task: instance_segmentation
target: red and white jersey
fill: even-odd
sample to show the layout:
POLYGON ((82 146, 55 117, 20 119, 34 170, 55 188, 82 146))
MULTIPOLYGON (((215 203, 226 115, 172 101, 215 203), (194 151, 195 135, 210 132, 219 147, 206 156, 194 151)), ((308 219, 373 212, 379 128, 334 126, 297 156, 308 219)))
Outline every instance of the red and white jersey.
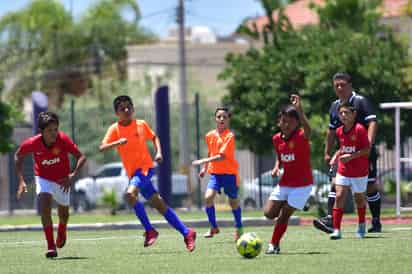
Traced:
POLYGON ((35 163, 34 166, 34 171, 35 175, 60 184, 60 180, 69 175, 70 169, 69 153, 73 154, 77 159, 81 154, 76 144, 66 135, 62 132, 59 131, 56 141, 51 147, 46 147, 43 141, 41 134, 36 135, 27 139, 21 144, 19 152, 19 157, 28 154, 32 154, 35 163))
MULTIPOLYGON (((365 148, 369 147, 368 133, 364 126, 358 123, 356 123, 350 130, 349 132, 344 132, 343 125, 336 129, 336 135, 339 141, 341 154, 351 154, 365 148)), ((346 163, 342 163, 341 161, 338 161, 338 168, 337 172, 341 175, 348 177, 363 177, 368 175, 369 165, 368 156, 366 155, 354 159, 346 163)))
POLYGON ((310 160, 310 147, 309 140, 305 138, 303 128, 298 128, 287 140, 282 138, 282 133, 278 133, 273 136, 272 141, 279 160, 284 170, 283 174, 279 183, 280 186, 297 187, 311 185, 313 182, 310 160))

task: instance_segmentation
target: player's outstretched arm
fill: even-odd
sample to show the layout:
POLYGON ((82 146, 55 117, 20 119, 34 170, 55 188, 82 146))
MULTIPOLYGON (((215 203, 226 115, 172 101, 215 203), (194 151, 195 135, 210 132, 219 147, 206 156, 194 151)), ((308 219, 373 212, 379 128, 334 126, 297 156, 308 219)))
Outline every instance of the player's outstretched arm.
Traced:
POLYGON ((24 192, 27 192, 27 188, 26 184, 24 180, 23 173, 23 169, 24 155, 20 155, 20 147, 16 152, 14 157, 14 161, 15 165, 16 173, 19 183, 18 188, 16 195, 17 199, 19 200, 24 192))
POLYGON ((102 143, 99 147, 99 151, 102 152, 109 149, 117 146, 120 145, 127 143, 127 139, 125 138, 120 138, 120 139, 111 143, 103 144, 102 143))
POLYGON ((213 156, 196 160, 192 162, 192 165, 195 166, 205 164, 213 161, 217 161, 222 160, 224 159, 224 155, 220 154, 213 156))
POLYGON ((303 128, 305 137, 308 139, 310 136, 311 132, 311 128, 309 124, 308 120, 305 114, 304 113, 301 102, 301 97, 295 94, 292 94, 290 98, 292 103, 296 108, 298 112, 299 118, 303 128))
POLYGON ((155 160, 157 163, 161 163, 163 161, 163 157, 161 147, 160 140, 156 135, 153 139, 153 143, 156 151, 155 160))

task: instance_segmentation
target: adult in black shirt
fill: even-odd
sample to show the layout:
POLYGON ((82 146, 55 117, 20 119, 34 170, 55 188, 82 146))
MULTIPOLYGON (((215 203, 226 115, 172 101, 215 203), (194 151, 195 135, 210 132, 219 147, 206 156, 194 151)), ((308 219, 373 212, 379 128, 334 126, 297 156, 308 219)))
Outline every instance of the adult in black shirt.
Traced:
MULTIPOLYGON (((349 104, 353 105, 357 112, 356 122, 362 124, 368 131, 368 138, 371 145, 371 149, 369 157, 369 171, 367 193, 367 198, 372 217, 372 226, 367 232, 381 232, 380 214, 381 202, 381 198, 376 183, 377 155, 375 144, 375 140, 377 129, 376 113, 373 107, 367 98, 358 94, 352 89, 351 78, 348 74, 339 72, 333 76, 333 85, 338 99, 332 102, 329 112, 330 120, 326 136, 324 159, 328 165, 331 159, 332 151, 336 144, 336 139, 335 130, 342 125, 338 116, 338 108, 340 104, 348 102, 349 104)), ((335 191, 334 180, 332 180, 331 189, 328 199, 328 216, 314 220, 314 226, 323 231, 329 233, 333 233, 332 222, 332 211, 336 195, 335 191)), ((331 168, 331 173, 334 173, 333 168, 331 168)), ((335 178, 335 174, 331 175, 335 178)))

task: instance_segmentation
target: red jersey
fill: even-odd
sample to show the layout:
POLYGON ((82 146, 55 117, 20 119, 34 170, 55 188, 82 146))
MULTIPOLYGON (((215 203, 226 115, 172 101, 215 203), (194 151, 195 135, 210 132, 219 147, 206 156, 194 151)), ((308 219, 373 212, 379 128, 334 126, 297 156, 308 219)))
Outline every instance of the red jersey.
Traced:
MULTIPOLYGON (((336 135, 339 141, 341 154, 351 154, 362 149, 369 147, 368 133, 364 126, 358 123, 356 123, 350 130, 349 132, 344 132, 343 126, 339 127, 336 131, 336 135)), ((345 163, 338 161, 338 168, 337 172, 341 175, 347 177, 363 177, 368 175, 369 165, 368 156, 364 155, 345 163)))
POLYGON ((305 138, 303 129, 299 128, 286 140, 281 137, 282 133, 278 133, 273 136, 272 141, 279 160, 283 167, 284 171, 279 183, 280 186, 295 187, 300 187, 310 185, 313 183, 310 160, 310 147, 309 140, 305 138))
POLYGON ((46 147, 43 141, 41 134, 36 135, 27 139, 21 144, 19 152, 19 157, 28 154, 33 154, 34 163, 34 171, 35 175, 54 182, 60 185, 60 180, 69 175, 70 171, 70 163, 68 154, 70 153, 79 158, 81 154, 76 144, 66 135, 63 132, 59 131, 56 141, 51 147, 46 147))

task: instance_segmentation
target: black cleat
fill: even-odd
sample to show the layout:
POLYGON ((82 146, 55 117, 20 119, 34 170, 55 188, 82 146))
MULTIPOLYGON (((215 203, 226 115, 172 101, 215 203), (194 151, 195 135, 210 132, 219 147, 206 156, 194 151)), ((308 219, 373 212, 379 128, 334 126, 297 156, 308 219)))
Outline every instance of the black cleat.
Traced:
POLYGON ((317 228, 317 229, 329 234, 333 233, 334 229, 333 231, 332 218, 327 216, 314 220, 313 223, 314 227, 317 228))
POLYGON ((46 258, 54 258, 58 256, 57 251, 55 249, 52 249, 48 250, 45 254, 46 258))
POLYGON ((372 222, 372 227, 368 229, 368 233, 378 233, 382 232, 382 226, 379 219, 373 219, 372 222))

